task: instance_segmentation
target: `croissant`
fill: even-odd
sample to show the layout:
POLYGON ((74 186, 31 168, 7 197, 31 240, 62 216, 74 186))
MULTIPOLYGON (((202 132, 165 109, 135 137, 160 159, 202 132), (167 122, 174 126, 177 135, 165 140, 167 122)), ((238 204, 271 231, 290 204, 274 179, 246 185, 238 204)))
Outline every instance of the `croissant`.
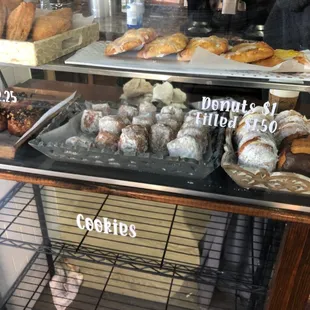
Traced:
POLYGON ((188 42, 188 38, 184 35, 181 33, 177 33, 169 36, 160 37, 156 39, 150 43, 146 44, 144 47, 137 55, 138 58, 143 58, 147 59, 155 57, 160 57, 171 54, 177 53, 183 50, 186 46, 188 42))
POLYGON ((35 4, 30 2, 28 3, 22 2, 17 8, 13 10, 9 16, 7 21, 7 25, 6 38, 10 40, 26 41, 30 32, 35 16, 35 12, 36 8, 35 4))
POLYGON ((71 19, 64 18, 59 16, 51 15, 45 15, 47 16, 42 16, 37 19, 34 25, 33 30, 32 36, 34 41, 42 40, 56 35, 65 32, 71 28, 72 27, 72 23, 71 19))
POLYGON ((110 56, 125 52, 139 47, 153 40, 157 37, 156 31, 154 29, 150 28, 141 28, 139 29, 132 29, 127 31, 123 36, 108 44, 105 50, 105 55, 110 56))

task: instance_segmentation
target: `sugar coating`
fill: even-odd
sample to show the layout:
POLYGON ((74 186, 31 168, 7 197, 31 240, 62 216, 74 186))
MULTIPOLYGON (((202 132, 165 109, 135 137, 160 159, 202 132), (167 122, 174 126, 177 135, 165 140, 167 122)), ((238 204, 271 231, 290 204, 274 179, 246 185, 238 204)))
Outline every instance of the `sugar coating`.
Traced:
POLYGON ((106 116, 111 114, 112 112, 112 111, 109 104, 105 103, 103 104, 94 104, 92 105, 92 109, 95 111, 100 111, 102 112, 102 116, 106 116))
POLYGON ((117 151, 118 147, 119 136, 109 132, 103 131, 98 134, 95 141, 98 148, 109 151, 113 151, 113 152, 117 151))
POLYGON ((133 152, 137 153, 141 153, 146 152, 148 148, 148 144, 147 131, 142 126, 138 125, 130 125, 125 128, 122 131, 119 142, 119 150, 120 150, 125 153, 133 153, 133 152))
POLYGON ((100 132, 104 131, 109 132, 116 135, 120 135, 121 132, 124 127, 126 126, 124 122, 120 116, 116 116, 115 115, 111 116, 106 116, 100 119, 99 124, 99 128, 100 132))
POLYGON ((118 110, 118 115, 120 115, 122 117, 127 117, 131 122, 133 118, 133 117, 138 115, 138 109, 135 107, 130 106, 126 105, 121 105, 118 110))
POLYGON ((168 151, 167 147, 167 143, 174 139, 175 135, 173 130, 169 126, 162 124, 156 124, 151 127, 150 138, 150 148, 153 153, 162 152, 166 152, 168 151))
POLYGON ((86 133, 95 134, 93 133, 97 134, 99 130, 99 121, 102 116, 103 116, 101 111, 88 110, 84 110, 82 115, 81 122, 81 128, 82 132, 86 133))
POLYGON ((189 136, 183 136, 185 137, 178 138, 168 143, 167 146, 169 153, 170 156, 175 157, 187 158, 191 159, 195 159, 198 161, 202 159, 203 148, 201 144, 194 138, 189 136))

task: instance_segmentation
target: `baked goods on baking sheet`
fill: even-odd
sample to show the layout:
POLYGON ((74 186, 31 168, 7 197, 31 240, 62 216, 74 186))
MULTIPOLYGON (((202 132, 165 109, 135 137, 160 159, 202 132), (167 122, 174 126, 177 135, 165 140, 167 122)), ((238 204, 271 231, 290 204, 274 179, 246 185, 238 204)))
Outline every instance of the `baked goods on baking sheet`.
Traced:
POLYGON ((34 20, 36 7, 34 3, 30 2, 26 3, 27 2, 23 2, 9 14, 7 21, 6 39, 11 40, 26 41, 28 37, 32 27, 34 20))
POLYGON ((228 42, 226 39, 217 37, 218 36, 209 36, 211 37, 197 38, 192 38, 189 42, 185 49, 178 54, 178 60, 181 61, 190 61, 195 51, 198 47, 200 47, 207 50, 212 53, 219 55, 228 51, 228 42))
POLYGON ((150 43, 146 44, 141 51, 138 52, 137 57, 140 58, 148 59, 156 57, 161 57, 172 54, 175 54, 183 50, 186 46, 188 42, 188 38, 184 35, 181 33, 176 33, 176 34, 160 37, 159 37, 150 43))
POLYGON ((157 36, 157 35, 156 31, 152 28, 141 28, 139 29, 132 29, 127 31, 124 35, 112 42, 108 44, 105 50, 105 55, 110 56, 118 54, 138 48, 144 46, 145 44, 150 42, 154 40, 157 36))
POLYGON ((273 56, 266 59, 263 59, 252 63, 252 64, 257 65, 268 67, 273 67, 285 61, 279 57, 275 55, 273 55, 273 56))
POLYGON ((233 60, 240 62, 247 63, 251 63, 271 57, 274 55, 274 51, 272 47, 270 47, 267 43, 263 42, 258 42, 254 43, 242 43, 235 46, 232 49, 229 53, 225 54, 225 58, 233 60))
POLYGON ((72 19, 73 13, 70 8, 62 8, 64 9, 57 10, 49 13, 36 19, 33 28, 32 33, 32 37, 33 41, 36 41, 45 39, 67 31, 72 28, 72 19))

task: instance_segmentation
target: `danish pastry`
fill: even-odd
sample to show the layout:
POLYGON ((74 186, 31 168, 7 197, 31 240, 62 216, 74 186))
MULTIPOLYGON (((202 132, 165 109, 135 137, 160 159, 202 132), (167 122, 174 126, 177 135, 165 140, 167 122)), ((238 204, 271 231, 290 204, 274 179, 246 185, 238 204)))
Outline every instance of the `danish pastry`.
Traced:
POLYGON ((183 50, 186 46, 188 42, 188 38, 184 35, 181 33, 177 33, 172 35, 161 37, 160 37, 156 39, 150 43, 146 44, 141 51, 138 52, 137 57, 147 59, 157 57, 162 57, 170 54, 174 54, 179 52, 183 50))
POLYGON ((229 59, 240 62, 247 63, 251 63, 272 57, 274 55, 274 51, 267 43, 263 42, 258 42, 256 43, 242 43, 233 47, 231 51, 224 56, 228 59, 229 59))
POLYGON ((275 55, 272 56, 272 57, 265 59, 254 62, 252 64, 268 67, 273 67, 285 61, 279 57, 275 55))
POLYGON ((186 48, 178 54, 178 60, 181 61, 190 61, 195 51, 198 47, 200 47, 207 50, 212 53, 219 55, 228 51, 228 42, 226 39, 217 37, 218 36, 209 36, 211 37, 203 38, 192 38, 189 42, 186 48))
POLYGON ((7 25, 6 38, 9 40, 26 41, 30 32, 35 17, 35 13, 36 7, 34 3, 30 2, 26 3, 27 2, 22 2, 17 8, 13 10, 9 16, 7 21, 7 25))
POLYGON ((156 31, 152 28, 141 28, 139 29, 132 29, 127 31, 123 36, 108 44, 105 50, 105 54, 106 56, 110 56, 118 54, 135 49, 144 45, 145 44, 150 42, 154 40, 157 36, 157 35, 156 31))

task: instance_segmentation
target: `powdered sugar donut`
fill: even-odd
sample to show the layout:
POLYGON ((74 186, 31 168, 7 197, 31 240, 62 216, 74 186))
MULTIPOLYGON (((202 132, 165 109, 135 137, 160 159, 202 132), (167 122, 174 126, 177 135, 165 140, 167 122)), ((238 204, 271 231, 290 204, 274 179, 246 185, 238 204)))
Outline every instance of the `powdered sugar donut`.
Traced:
POLYGON ((112 115, 114 116, 109 115, 111 116, 106 116, 100 119, 99 124, 99 128, 100 132, 109 132, 116 135, 120 135, 120 134, 122 130, 126 125, 123 120, 120 116, 112 115))
POLYGON ((283 140, 289 137, 296 138, 308 134, 308 129, 305 123, 303 122, 298 123, 294 122, 290 122, 292 123, 285 123, 279 127, 275 134, 275 139, 278 146, 280 146, 283 140))
POLYGON ((119 136, 109 132, 103 131, 101 131, 97 136, 95 142, 97 147, 103 150, 108 151, 116 152, 118 148, 118 146, 119 136))
POLYGON ((168 143, 175 138, 175 136, 174 132, 171 127, 168 126, 163 124, 156 124, 151 127, 150 140, 150 148, 153 153, 162 152, 166 153, 168 151, 167 146, 168 143))
POLYGON ((85 110, 84 110, 82 115, 81 122, 81 129, 84 133, 95 134, 93 133, 97 134, 99 130, 99 121, 101 117, 102 119, 102 113, 101 111, 85 110))
POLYGON ((120 150, 125 153, 142 153, 147 151, 148 147, 148 142, 147 133, 146 129, 139 125, 130 125, 125 128, 123 128, 122 133, 120 137, 119 144, 119 150, 120 150))
POLYGON ((160 113, 163 114, 167 114, 171 115, 171 117, 176 119, 179 123, 182 123, 184 119, 184 115, 183 110, 172 106, 166 106, 162 108, 160 113))
POLYGON ((144 115, 139 115, 134 117, 133 116, 132 124, 139 125, 140 125, 150 130, 151 127, 154 123, 154 118, 152 116, 144 115))
POLYGON ((112 112, 112 111, 109 104, 105 103, 101 104, 94 104, 93 103, 92 108, 94 111, 98 111, 102 112, 102 116, 106 116, 111 114, 112 112))
POLYGON ((127 118, 131 121, 132 121, 133 117, 138 115, 138 109, 135 107, 134 107, 127 105, 121 105, 118 110, 118 115, 122 117, 122 118, 126 117, 127 118))
POLYGON ((170 156, 175 157, 194 159, 198 161, 202 159, 203 152, 203 148, 201 144, 194 138, 189 136, 183 136, 185 137, 178 138, 168 143, 167 146, 169 153, 170 156))

